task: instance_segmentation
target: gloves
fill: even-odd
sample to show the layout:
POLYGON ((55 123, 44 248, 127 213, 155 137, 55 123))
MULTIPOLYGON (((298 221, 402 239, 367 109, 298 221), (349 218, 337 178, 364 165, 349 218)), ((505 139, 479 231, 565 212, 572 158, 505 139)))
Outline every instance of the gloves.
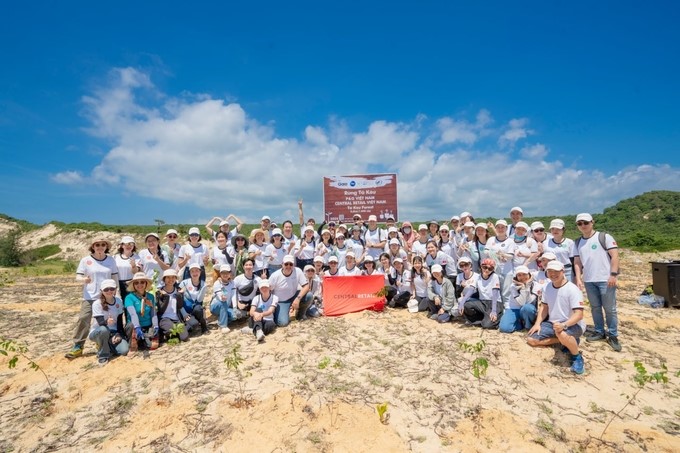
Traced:
POLYGON ((144 337, 144 333, 141 327, 136 327, 138 328, 135 328, 136 335, 138 339, 143 339, 144 337))
POLYGON ((154 327, 153 334, 153 338, 157 337, 159 333, 159 329, 158 327, 154 327))

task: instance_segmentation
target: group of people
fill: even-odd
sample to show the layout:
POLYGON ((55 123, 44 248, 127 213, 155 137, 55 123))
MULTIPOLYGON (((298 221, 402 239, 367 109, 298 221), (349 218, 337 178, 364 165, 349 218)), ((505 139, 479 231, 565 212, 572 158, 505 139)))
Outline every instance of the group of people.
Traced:
POLYGON ((217 327, 227 333, 232 322, 248 323, 241 330, 261 341, 278 327, 287 326, 293 317, 299 320, 323 315, 323 281, 326 276, 384 275, 387 305, 425 312, 440 323, 456 320, 486 329, 497 329, 504 333, 527 330, 529 346, 542 346, 559 343, 569 355, 574 373, 584 373, 584 363, 578 344, 585 333, 583 289, 588 296, 595 328, 585 336, 587 341, 606 340, 615 351, 621 351, 617 330, 616 281, 619 271, 617 245, 611 235, 596 231, 592 215, 580 213, 575 220, 581 236, 575 241, 564 236, 565 224, 560 218, 552 220, 547 230, 541 222, 525 223, 520 206, 510 210, 511 221, 477 222, 468 211, 445 222, 430 221, 415 228, 407 221, 398 226, 391 216, 382 228, 373 214, 364 222, 360 214, 354 215, 352 225, 304 220, 302 200, 299 204, 300 237, 296 236, 290 219, 278 226, 266 215, 248 237, 241 233, 243 223, 235 215, 212 219, 205 227, 214 245, 205 245, 198 227, 190 228, 186 244, 180 246, 176 229, 167 230, 164 245, 154 232, 144 236, 144 249, 138 251, 134 238, 123 236, 113 257, 111 243, 105 239, 95 240, 77 268, 77 279, 83 283, 83 300, 69 359, 81 355, 87 337, 97 343, 99 363, 106 363, 113 354, 125 355, 131 346, 151 349, 173 337, 186 342, 190 331, 210 332, 205 314, 206 308, 217 318, 217 327))

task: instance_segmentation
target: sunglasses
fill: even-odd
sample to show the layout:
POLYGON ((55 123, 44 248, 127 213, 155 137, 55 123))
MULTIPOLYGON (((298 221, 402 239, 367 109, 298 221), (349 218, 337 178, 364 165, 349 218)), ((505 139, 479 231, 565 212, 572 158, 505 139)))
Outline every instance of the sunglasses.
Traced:
POLYGON ((200 234, 193 233, 188 236, 193 237, 198 237, 199 235, 200 234))
POLYGON ((106 288, 101 291, 105 292, 111 292, 116 290, 116 288, 106 288))
POLYGON ((537 228, 539 229, 535 229, 532 231, 537 232, 543 232, 546 230, 543 228, 537 228))
POLYGON ((460 266, 459 267, 463 268, 464 267, 468 267, 472 265, 468 263, 462 263, 458 265, 460 266))
POLYGON ((579 221, 577 222, 576 223, 577 226, 589 225, 592 222, 588 221, 579 221))
POLYGON ((286 267, 293 266, 293 263, 284 263, 283 266, 286 267))
POLYGON ((173 239, 175 239, 179 236, 175 235, 168 235, 167 237, 173 239))
POLYGON ((495 268, 493 267, 484 265, 480 267, 483 269, 486 270, 492 270, 495 268))
POLYGON ((107 244, 105 243, 97 243, 93 244, 93 247, 107 247, 107 244))
POLYGON ((309 273, 313 273, 316 271, 312 269, 310 269, 305 272, 309 273))
POLYGON ((148 283, 145 281, 137 281, 132 283, 134 284, 132 285, 145 285, 148 283))

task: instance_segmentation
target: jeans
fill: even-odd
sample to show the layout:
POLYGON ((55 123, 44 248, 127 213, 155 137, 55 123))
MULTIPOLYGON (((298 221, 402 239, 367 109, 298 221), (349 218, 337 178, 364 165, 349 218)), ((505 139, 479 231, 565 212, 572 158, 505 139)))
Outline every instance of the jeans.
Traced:
POLYGON ((599 334, 605 334, 605 330, 604 326, 606 317, 607 328, 610 336, 617 337, 618 333, 617 329, 618 321, 616 303, 616 287, 608 287, 606 280, 605 282, 585 282, 586 293, 590 303, 595 330, 599 334))
POLYGON ((230 301, 228 300, 223 302, 219 298, 215 298, 211 303, 210 308, 210 312, 214 315, 218 317, 218 323, 219 327, 227 327, 230 321, 233 321, 235 318, 232 310, 230 301))
POLYGON ((93 341, 98 345, 98 358, 110 358, 113 351, 113 355, 126 355, 129 350, 129 344, 124 338, 116 345, 111 344, 111 331, 105 326, 100 326, 89 334, 88 338, 93 341))
MULTIPOLYGON (((293 297, 285 301, 279 301, 274 313, 274 318, 277 326, 282 327, 287 326, 290 322, 290 317, 289 312, 294 300, 300 292, 298 290, 293 297)), ((296 319, 301 320, 306 317, 306 312, 312 300, 312 296, 309 292, 301 299, 298 309, 296 319)))
POLYGON ((530 303, 528 303, 517 309, 508 309, 504 310, 503 315, 500 320, 499 327, 499 331, 505 333, 510 333, 531 328, 536 321, 537 313, 537 307, 530 303))

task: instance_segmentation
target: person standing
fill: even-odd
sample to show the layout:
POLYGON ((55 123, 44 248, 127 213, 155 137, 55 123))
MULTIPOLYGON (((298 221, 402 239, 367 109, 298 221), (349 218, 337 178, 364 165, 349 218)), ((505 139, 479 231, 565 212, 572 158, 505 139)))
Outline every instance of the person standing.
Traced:
POLYGON ((616 291, 617 279, 620 269, 617 243, 611 235, 596 231, 593 218, 590 213, 581 213, 576 218, 576 224, 582 236, 575 241, 574 248, 574 264, 575 282, 581 290, 585 289, 591 308, 595 330, 592 334, 586 335, 586 340, 590 342, 606 340, 615 352, 620 352, 622 348, 618 338, 618 324, 616 300, 616 291), (606 319, 607 331, 605 331, 605 317, 606 319))

